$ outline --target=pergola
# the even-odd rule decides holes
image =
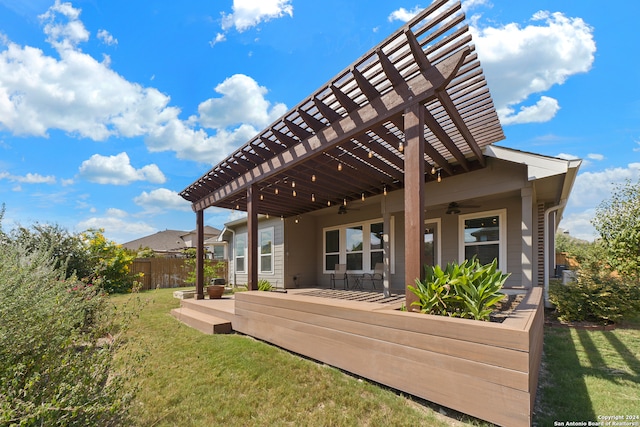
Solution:
[[[504,137],[459,1],[436,0],[433,4],[352,64],[181,192],[181,196],[191,202],[197,217],[198,243],[197,290],[198,298],[203,298],[203,211],[210,206],[246,211],[248,215],[248,287],[253,290],[257,287],[258,215],[290,217],[403,188],[405,192],[405,270],[407,277],[417,278],[423,275],[424,183],[471,171],[486,166],[482,148]]]

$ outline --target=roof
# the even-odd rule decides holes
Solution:
[[[124,243],[122,246],[131,250],[136,250],[147,247],[157,252],[177,252],[189,247],[185,242],[184,237],[197,234],[195,231],[171,230],[166,230]],[[204,226],[204,235],[210,238],[217,238],[221,231],[216,228],[209,226]]]
[[[128,249],[137,250],[142,247],[143,248],[148,247],[156,251],[160,252],[179,251],[187,247],[182,237],[186,232],[179,230],[164,230],[151,235],[147,236],[124,243],[122,246]]]
[[[485,165],[482,148],[504,137],[459,1],[436,0],[433,4],[325,84],[181,192],[181,196],[192,203],[192,208],[197,211],[213,206],[247,211],[248,188],[259,193],[258,213],[288,217],[401,188],[404,184],[404,162],[403,143],[405,138],[403,113],[410,105],[424,105],[425,170],[438,172],[425,174],[425,181],[471,171]]]

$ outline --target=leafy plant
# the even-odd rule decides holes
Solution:
[[[592,223],[600,235],[604,250],[600,255],[616,272],[640,281],[640,180],[634,184],[628,179],[624,185],[619,185],[611,191],[611,199],[603,201],[597,208],[595,216]]]
[[[136,366],[116,366],[116,349],[124,350],[123,343],[119,338],[119,332],[124,331],[132,316],[122,316],[125,306],[114,311],[105,294],[94,286],[87,286],[72,276],[67,279],[63,270],[57,267],[59,261],[52,250],[43,246],[35,249],[13,242],[0,242],[0,346],[0,425],[127,425],[127,413],[134,390],[127,381],[135,375]]]
[[[218,261],[214,263],[210,260],[204,260],[203,271],[205,284],[210,282],[212,278],[225,277],[224,271],[227,264],[223,261]],[[196,280],[196,248],[188,248],[183,251],[186,258],[184,266],[188,269],[187,277],[185,280],[186,283],[195,284]]]
[[[449,263],[443,271],[440,266],[425,266],[425,281],[416,280],[416,286],[408,286],[409,290],[418,296],[418,300],[411,304],[418,307],[422,313],[474,319],[479,320],[489,320],[492,307],[504,297],[500,291],[509,275],[501,273],[497,268],[497,260],[483,266],[475,257],[470,260],[466,260],[461,264]]]
[[[258,290],[261,291],[270,291],[272,290],[272,286],[270,282],[268,280],[264,279],[260,279],[258,282]]]
[[[587,264],[578,271],[576,281],[564,285],[557,282],[550,282],[550,302],[555,305],[557,315],[560,320],[571,322],[590,321],[604,324],[617,323],[627,318],[631,318],[640,311],[640,284],[629,277],[623,278],[602,267],[595,269],[592,264]]]

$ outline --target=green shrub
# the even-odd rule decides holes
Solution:
[[[440,266],[425,266],[425,281],[416,280],[416,286],[407,286],[410,290],[420,299],[411,304],[418,307],[422,313],[475,319],[480,320],[489,320],[492,307],[505,296],[499,292],[510,274],[504,274],[497,270],[497,260],[483,266],[475,257],[471,260],[465,260],[462,264],[452,263],[447,264],[446,270],[442,270]]]
[[[627,278],[621,278],[605,270],[596,271],[589,268],[584,268],[578,271],[577,280],[564,286],[558,282],[550,282],[549,293],[550,302],[555,305],[558,318],[563,321],[572,322],[587,321],[605,324],[617,323],[624,319],[634,317],[640,310],[640,285]]]
[[[264,279],[260,279],[258,282],[258,290],[261,291],[270,291],[272,290],[272,286],[268,280]]]
[[[127,387],[127,367],[115,368],[115,352],[121,345],[117,332],[123,328],[128,319],[115,312],[107,297],[94,286],[87,286],[72,277],[66,279],[64,271],[56,268],[57,260],[50,250],[27,248],[15,243],[0,242],[0,356],[0,425],[126,425],[129,402],[133,391]]]

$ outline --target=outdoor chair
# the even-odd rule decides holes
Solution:
[[[382,286],[382,284],[384,271],[384,263],[376,263],[375,265],[374,272],[372,273],[365,273],[363,276],[363,281],[368,280],[370,280],[372,285],[373,289],[376,289],[375,280],[379,280]]]
[[[334,290],[336,287],[336,281],[343,281],[343,285],[344,289],[348,289],[348,280],[346,264],[335,264],[333,273],[331,273],[331,285]]]

